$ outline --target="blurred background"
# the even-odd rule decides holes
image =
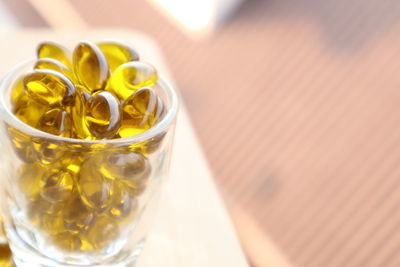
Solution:
[[[138,0],[73,0],[69,1],[17,0],[0,0],[0,31],[10,31],[23,28],[65,26],[83,23],[90,27],[120,27],[142,31],[157,41],[164,53],[191,117],[220,189],[230,211],[250,260],[254,266],[266,266],[265,255],[272,245],[294,267],[353,267],[400,266],[400,24],[400,2],[395,0]],[[77,19],[63,21],[67,14]]]

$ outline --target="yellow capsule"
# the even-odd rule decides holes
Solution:
[[[34,199],[38,197],[40,193],[41,189],[41,182],[46,170],[39,164],[35,163],[30,164],[25,164],[21,165],[18,171],[17,179],[19,188],[24,195],[29,199]]]
[[[62,215],[60,214],[52,215],[54,214],[42,214],[39,219],[40,219],[39,228],[44,232],[50,235],[55,235],[61,233],[68,231],[67,230],[64,225],[64,221]]]
[[[109,75],[109,68],[105,57],[100,49],[96,45],[86,41],[79,43],[75,49],[73,53],[73,62],[75,74],[80,82],[80,83],[93,92],[94,91],[104,89],[106,85]]]
[[[101,50],[106,58],[111,72],[112,72],[119,66],[125,63],[132,61],[137,61],[139,60],[139,56],[137,52],[132,48],[128,45],[124,44],[120,42],[112,41],[104,41],[99,43],[98,42],[98,46]]]
[[[24,94],[25,94],[25,91],[23,83],[23,77],[21,77],[12,85],[11,98],[11,104],[14,106],[17,102],[20,97]]]
[[[65,205],[63,209],[62,214],[64,221],[64,225],[67,230],[72,233],[77,233],[86,231],[90,227],[94,221],[94,214],[92,210],[84,203],[82,201],[78,194],[74,194],[73,198],[69,200],[69,202]]]
[[[78,152],[68,151],[57,163],[57,165],[66,170],[67,170],[73,174],[76,175],[79,173],[81,165],[84,160],[84,154],[80,152]]]
[[[23,122],[35,128],[40,118],[48,109],[48,107],[39,103],[33,99],[28,95],[25,93],[23,93],[14,104],[13,108],[13,112],[16,116],[19,119]]]
[[[29,212],[33,212],[40,216],[47,214],[51,215],[56,216],[60,215],[63,211],[64,205],[63,203],[52,203],[46,200],[39,194],[34,200],[29,203],[28,208]]]
[[[38,60],[37,60],[34,66],[34,69],[48,69],[56,71],[63,74],[72,81],[76,80],[73,73],[71,69],[61,62],[55,59],[51,58],[42,58]]]
[[[146,156],[147,156],[155,152],[162,146],[166,133],[164,132],[165,133],[161,133],[151,138],[150,139],[140,143],[141,144],[136,144],[130,147],[134,151],[141,151],[139,152]]]
[[[121,122],[121,107],[118,99],[114,95],[109,92],[105,91],[100,91],[95,93],[88,99],[84,114],[86,124],[88,128],[92,135],[98,138],[110,138],[114,136],[117,132],[120,126]]]
[[[68,152],[65,147],[62,143],[58,141],[41,138],[35,138],[32,140],[32,144],[38,161],[41,163],[45,165],[51,164],[58,161]]]
[[[143,62],[137,61],[133,61],[121,65],[114,71],[110,78],[110,81],[107,90],[108,90],[116,94],[119,98],[124,100],[128,98],[133,93],[141,88],[146,87],[151,87],[155,85],[157,81],[157,73],[155,68],[149,64]]]
[[[71,108],[71,112],[73,124],[73,128],[74,134],[77,138],[82,139],[90,140],[94,139],[86,124],[84,115],[88,99],[90,98],[90,94],[83,88],[81,86],[77,86],[76,88],[75,105]]]
[[[84,234],[85,239],[89,241],[93,248],[97,250],[106,248],[106,247],[115,243],[120,234],[118,225],[113,219],[106,215],[99,215],[96,219],[92,227],[88,231],[88,232]]]
[[[77,93],[79,91],[83,97],[86,101],[90,98],[91,94],[89,89],[82,85],[78,84],[76,86]]]
[[[65,105],[67,106],[73,104],[75,93],[75,87],[73,83],[64,75],[53,70],[36,70],[27,74],[24,79],[24,85],[25,89],[31,97],[41,104],[53,107]]]
[[[161,100],[159,101],[157,96],[155,92],[150,88],[145,87],[140,89],[134,93],[128,98],[124,102],[122,108],[123,109],[121,126],[118,133],[122,137],[126,137],[134,135],[142,132],[153,127],[159,118],[163,111],[163,105]]]
[[[51,58],[59,61],[65,65],[67,66],[71,66],[71,52],[67,49],[59,44],[52,42],[43,42],[38,46],[37,51],[37,55],[39,59],[44,58]]]
[[[36,156],[31,142],[31,137],[28,135],[8,125],[7,130],[8,134],[12,143],[14,150],[20,159],[25,162],[30,163],[35,161],[36,160]]]
[[[108,155],[104,156],[102,162],[99,166],[98,170],[106,177],[113,180],[119,180],[131,184],[132,187],[138,187],[144,184],[150,174],[151,170],[150,164],[147,159],[147,158],[139,153],[133,152],[122,153],[124,152],[115,152]]]
[[[82,165],[79,173],[78,184],[78,188],[82,201],[88,206],[94,209],[99,213],[103,212],[108,209],[112,199],[111,197],[113,192],[113,186],[112,181],[104,177],[100,172],[97,165],[102,163],[96,162],[96,158],[94,157],[86,160]]]
[[[111,207],[108,212],[109,216],[114,218],[120,223],[123,221],[132,221],[134,216],[135,216],[138,208],[138,202],[136,196],[132,194],[130,189],[125,185],[121,183],[116,182],[114,185],[114,189],[113,200],[111,204]]]
[[[68,232],[62,232],[51,236],[50,241],[51,243],[48,245],[53,245],[53,244],[59,248],[60,249],[67,252],[75,252],[82,251],[84,246],[84,245],[81,239],[80,235]]]
[[[40,193],[36,198],[29,202],[27,210],[27,214],[30,221],[32,225],[38,225],[38,227],[41,223],[41,218],[46,215],[57,216],[59,216],[64,207],[63,204],[55,203],[51,203],[41,197]]]
[[[71,117],[69,113],[60,108],[55,108],[50,110],[43,114],[38,123],[36,128],[40,130],[54,135],[66,137],[71,137],[72,131],[72,124]]]
[[[74,186],[74,174],[68,170],[60,169],[56,168],[51,170],[50,170],[48,175],[41,180],[41,196],[46,200],[52,203],[57,203],[64,202],[68,200],[72,197]]]

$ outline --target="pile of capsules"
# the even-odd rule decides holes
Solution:
[[[62,250],[75,252],[84,251],[97,251],[108,248],[121,236],[121,229],[134,220],[138,212],[139,197],[147,186],[152,169],[148,156],[159,149],[165,134],[159,135],[143,142],[124,146],[108,148],[100,143],[87,146],[83,143],[70,143],[47,138],[30,136],[10,126],[8,132],[16,152],[23,162],[17,173],[19,190],[24,194],[26,216],[31,224],[47,236],[47,241]],[[48,42],[40,44],[37,51],[38,58],[33,67],[32,71],[24,75],[14,84],[11,96],[12,109],[17,118],[34,128],[57,136],[88,140],[98,140],[128,137],[142,132],[154,126],[166,114],[163,102],[157,93],[157,73],[154,67],[139,60],[138,52],[121,42],[109,41],[94,43],[83,41],[71,52],[59,44]]]

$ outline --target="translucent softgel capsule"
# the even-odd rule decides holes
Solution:
[[[75,175],[79,173],[81,165],[84,160],[84,153],[82,152],[67,151],[61,159],[57,162],[57,166],[61,166],[58,168],[62,168],[69,171]]]
[[[114,179],[119,181],[126,185],[136,193],[134,194],[140,194],[144,189],[151,172],[151,167],[148,159],[139,153],[133,152],[122,153],[124,152],[116,152],[108,155],[104,157],[103,163],[99,167],[99,171],[106,177],[110,179]]]
[[[56,71],[63,74],[67,77],[72,81],[76,81],[73,73],[71,69],[61,62],[55,59],[51,58],[42,58],[38,60],[37,61],[34,66],[34,69],[48,69]]]
[[[74,129],[73,128],[74,134],[75,136],[80,139],[90,139],[88,140],[94,139],[94,138],[89,130],[85,120],[85,114],[87,102],[90,97],[90,94],[83,88],[77,85],[76,89],[75,104],[71,109],[72,118]]]
[[[153,89],[144,87],[140,89],[134,93],[128,98],[124,102],[122,109],[123,110],[122,117],[122,121],[121,126],[119,130],[119,135],[122,137],[126,137],[134,135],[142,132],[154,126],[155,123],[157,122],[163,111],[163,103],[157,96]]]
[[[67,49],[61,45],[53,42],[43,42],[38,46],[37,53],[38,58],[52,58],[57,60],[61,62],[65,65],[67,66],[71,66],[71,52]]]
[[[155,68],[149,64],[143,62],[137,61],[133,61],[121,65],[115,70],[110,78],[110,82],[107,89],[113,92],[121,99],[126,99],[133,93],[143,87],[151,87],[155,85],[157,81],[157,73]]]
[[[110,179],[132,179],[129,177],[142,177],[148,174],[150,168],[149,165],[150,165],[146,157],[139,153],[133,152],[114,152],[104,156],[103,161],[99,169],[101,173]]]
[[[118,67],[123,64],[131,61],[135,61],[139,60],[139,56],[137,52],[132,48],[125,44],[119,42],[113,41],[106,41],[98,43],[98,46],[106,57],[111,72],[112,72]]]
[[[13,107],[13,111],[17,118],[24,122],[25,123],[35,128],[41,116],[49,109],[47,106],[40,103],[25,93],[23,93],[15,102]]]
[[[64,75],[60,73],[53,70],[49,70],[36,70],[27,74],[24,79],[24,85],[25,89],[32,98],[38,102],[44,105],[52,107],[60,106],[65,105],[72,105],[73,103],[75,92],[75,87],[73,83]]]
[[[27,214],[31,224],[36,225],[49,229],[51,225],[57,223],[52,221],[56,217],[60,218],[62,211],[64,207],[63,203],[53,203],[48,201],[42,197],[40,193],[34,198],[32,198],[27,207]],[[53,225],[61,230],[63,227],[59,225]],[[38,185],[40,185],[40,189],[42,189],[42,181],[40,181]],[[61,221],[56,221],[59,222]]]
[[[16,105],[15,104],[18,100],[25,92],[25,91],[23,83],[23,77],[21,77],[13,84],[12,88],[13,88],[11,92],[11,101],[12,105]]]
[[[40,229],[48,234],[53,235],[59,234],[67,231],[65,227],[63,218],[60,212],[57,214],[42,214],[39,218],[40,221],[39,224]]]
[[[46,201],[41,198],[40,194],[36,197],[30,200],[27,207],[27,217],[28,217],[31,224],[36,226],[41,224],[40,223],[40,219],[44,214],[55,214],[52,209],[49,213],[47,213],[47,210],[51,205],[52,204]]]
[[[7,130],[8,134],[11,140],[14,150],[20,159],[25,162],[30,163],[35,161],[36,160],[36,156],[31,142],[31,137],[28,135],[8,125]]]
[[[80,43],[75,49],[73,53],[73,62],[75,74],[81,83],[87,88],[92,91],[100,90],[105,87],[109,76],[109,69],[107,61],[105,57],[102,52],[96,45],[86,41]]]
[[[98,168],[98,164],[103,164],[100,162],[96,162],[96,158],[90,159],[90,158],[81,165],[78,180],[78,187],[81,199],[88,206],[100,213],[109,208],[109,204],[111,203],[111,199],[113,192],[113,188],[112,181],[106,178],[99,172]]]
[[[84,236],[85,239],[88,240],[91,245],[94,249],[101,249],[105,248],[110,245],[120,236],[119,229],[117,222],[108,216],[104,214],[104,215],[97,216],[92,227],[88,231]]]
[[[40,194],[36,197],[29,203],[28,208],[28,214],[29,218],[33,219],[35,218],[37,223],[38,222],[39,222],[41,216],[45,215],[46,214],[54,216],[56,216],[60,215],[64,207],[64,203],[52,203],[42,198]]]
[[[64,225],[67,230],[72,233],[77,233],[86,231],[93,224],[94,220],[94,213],[92,209],[84,203],[82,201],[78,194],[74,194],[74,195],[63,208],[62,214],[64,221]]]
[[[113,199],[111,205],[111,207],[108,212],[110,216],[115,219],[120,223],[128,219],[132,219],[136,214],[138,207],[138,202],[136,197],[128,187],[124,183],[115,182],[114,186],[114,190]]]
[[[71,198],[73,192],[74,186],[74,174],[68,170],[55,168],[47,172],[47,175],[42,179],[41,184],[42,184],[41,189],[41,196],[46,200],[52,203],[64,202]]]
[[[67,152],[64,145],[61,142],[44,138],[33,138],[32,140],[32,144],[38,161],[42,164],[46,165],[51,164],[55,162],[58,162]]]
[[[57,245],[56,246],[60,249],[69,252],[77,252],[83,250],[84,250],[84,244],[81,239],[80,235],[69,232],[62,232],[57,234],[56,234],[51,237],[51,244]]]
[[[140,143],[132,145],[130,148],[134,151],[140,151],[142,154],[147,156],[153,153],[154,153],[162,146],[164,138],[165,138],[166,134],[167,133],[162,133],[160,134],[159,134],[154,137],[150,138],[150,139]]]
[[[30,164],[22,164],[18,170],[18,185],[21,192],[29,199],[35,199],[40,194],[41,188],[42,183],[41,182],[42,178],[46,171],[41,165],[36,163]]]
[[[98,138],[110,138],[114,136],[117,132],[121,123],[121,109],[119,101],[114,95],[109,92],[105,91],[101,91],[95,93],[89,98],[85,107],[85,118],[86,124],[88,128],[92,135]]]
[[[38,123],[36,128],[40,130],[54,135],[66,137],[71,137],[72,131],[72,123],[70,114],[64,110],[60,108],[55,108],[48,111],[42,115]]]

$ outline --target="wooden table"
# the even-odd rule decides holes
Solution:
[[[153,230],[149,236],[147,244],[137,266],[142,267],[162,266],[167,267],[243,267],[248,266],[229,217],[218,194],[204,156],[197,140],[186,111],[182,104],[178,119],[170,178],[165,186],[165,192],[162,197],[161,206]],[[153,63],[158,69],[160,74],[171,81],[171,76],[165,64],[159,48],[151,39],[141,33],[123,30],[105,30],[70,32],[65,31],[59,32],[44,30],[32,30],[9,33],[0,33],[0,75],[2,76],[20,62],[34,56],[36,46],[40,41],[47,40],[58,41],[71,47],[80,40],[86,39],[95,41],[107,38],[119,39],[133,44],[141,54],[142,59]]]

